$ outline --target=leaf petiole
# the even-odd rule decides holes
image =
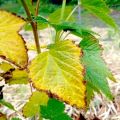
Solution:
[[[41,52],[39,40],[37,29],[36,25],[38,24],[35,22],[33,22],[30,12],[26,3],[25,0],[21,0],[23,6],[25,10],[28,17],[28,20],[31,21],[30,23],[32,27],[34,36],[35,44],[36,44],[37,52],[40,53]]]

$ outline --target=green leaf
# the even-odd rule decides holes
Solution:
[[[0,104],[7,107],[12,110],[15,110],[13,105],[11,103],[7,102],[2,99],[0,99]]]
[[[44,29],[48,27],[48,24],[44,23],[40,22],[42,23],[38,23],[37,25],[37,29],[40,30]],[[30,24],[26,24],[24,27],[25,30],[28,31],[32,31],[32,28]],[[39,20],[38,19],[38,21],[39,21]]]
[[[90,98],[91,98],[93,94],[90,94],[94,91],[93,90],[98,92],[100,91],[105,94],[108,98],[112,100],[113,98],[113,97],[110,90],[107,82],[107,78],[111,76],[112,74],[106,66],[103,59],[102,59],[101,55],[102,49],[100,45],[99,46],[99,41],[95,38],[91,37],[87,37],[83,39],[80,43],[80,47],[82,48],[83,52],[82,62],[85,67],[86,67],[86,71],[85,80],[88,82],[87,87],[87,101],[89,104]]]
[[[47,106],[40,106],[40,112],[42,117],[46,119],[53,120],[72,120],[65,112],[64,114],[65,106],[62,102],[61,102],[55,99],[49,99]]]
[[[22,68],[26,67],[26,66],[28,62],[28,58],[27,51],[24,40],[23,39],[19,34],[18,32],[25,23],[26,23],[22,18],[18,17],[17,16],[5,11],[0,11],[0,57],[7,60],[8,61],[12,62],[13,63],[19,67]]]
[[[11,77],[8,79],[9,78],[5,79],[5,82],[9,84],[9,85],[16,84],[28,84],[29,80],[28,77],[28,73],[24,70],[17,70],[16,68],[16,70],[9,73],[5,73],[7,74],[11,74]],[[3,75],[3,77],[4,77],[4,76]]]
[[[101,10],[107,12],[105,13],[110,13],[110,11],[106,4],[103,0],[92,0],[90,3],[89,0],[81,0],[82,4],[82,5],[91,6],[95,7]]]
[[[70,31],[71,33],[80,37],[85,37],[87,35],[91,35],[92,37],[92,34],[96,34],[96,33],[82,26],[77,23],[73,22],[64,22],[60,23],[56,24],[58,23],[53,23],[49,21],[45,18],[41,16],[39,16],[33,19],[39,23],[42,23],[51,25],[52,27],[56,29],[56,31],[62,31],[60,30],[66,31]]]
[[[59,24],[53,24],[51,23],[52,26],[58,31],[62,30],[66,31],[70,31],[71,33],[80,37],[86,37],[84,36],[95,34],[95,33],[90,30],[89,30],[82,26],[76,23],[72,22],[63,22]]]
[[[49,98],[48,97],[45,93],[37,91],[33,92],[33,93],[29,100],[25,105],[23,108],[23,115],[26,117],[30,117],[35,116],[38,112],[39,114],[39,109],[40,105],[46,105],[48,101]]]
[[[102,20],[107,24],[114,28],[114,29],[118,29],[116,23],[115,22],[109,14],[109,10],[106,5],[104,1],[102,0],[92,0],[91,2],[88,0],[81,0],[82,6],[91,13],[98,17],[98,18]]]
[[[32,5],[32,0],[25,0],[28,7],[30,11],[34,16],[35,12],[35,7],[36,7],[33,3]]]
[[[67,41],[60,41],[54,44],[49,45],[48,47],[48,51],[41,53],[32,61],[30,67],[29,66],[30,71],[29,76],[31,79],[35,87],[36,88],[40,90],[46,91],[50,91],[53,95],[54,94],[64,101],[72,105],[76,105],[77,107],[81,108],[85,107],[85,93],[86,89],[84,84],[83,81],[83,71],[84,69],[80,62],[81,50],[81,49],[74,44],[69,40],[65,40]]]
[[[87,101],[87,106],[89,109],[89,105],[91,100],[94,96],[94,88],[92,88],[89,84],[89,82],[87,82],[86,89],[86,93],[87,99],[86,97]]]
[[[48,25],[49,21],[47,19],[42,16],[38,15],[40,16],[38,16],[34,18],[33,19],[38,22],[41,23],[47,23]]]
[[[86,88],[86,93],[87,99],[86,97],[87,101],[87,106],[89,109],[89,105],[94,96],[94,92],[100,93],[100,91],[92,82],[88,81],[87,81]],[[85,80],[87,80],[87,77],[88,76],[85,76]],[[89,79],[89,78],[88,77],[88,79]]]
[[[51,14],[50,14],[48,18],[51,23],[59,23],[60,21],[60,19],[61,15],[60,17],[61,12],[61,8],[58,9],[54,12]],[[64,11],[64,16],[63,20],[67,20],[66,19],[72,11],[73,10],[73,6],[66,6],[65,13]],[[68,20],[71,21],[75,21],[74,17],[75,18],[76,17],[70,16],[72,17]]]
[[[50,23],[45,17],[38,15],[40,16],[34,17],[33,16],[33,20],[37,22],[37,28],[40,30],[44,29],[48,27],[48,23],[49,25]],[[25,29],[31,30],[33,30],[29,28],[31,28],[30,24],[29,26],[27,25]]]
[[[13,118],[10,120],[22,120],[19,118]]]

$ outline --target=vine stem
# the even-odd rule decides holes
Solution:
[[[65,21],[68,21],[73,14],[75,12],[79,5],[77,5],[70,13],[66,19]],[[62,31],[60,36],[60,40],[61,39],[64,32]],[[63,38],[65,39],[69,34],[68,34]]]
[[[67,22],[76,10],[78,8],[78,4],[70,13],[66,19]]]
[[[37,28],[36,25],[37,27],[37,23],[35,22],[33,22],[30,12],[26,3],[25,0],[21,0],[23,6],[26,12],[28,19],[29,20],[33,30],[34,38],[36,46],[37,52],[39,54],[41,52],[39,40]],[[38,8],[35,10],[38,11]],[[38,14],[37,11],[36,13]],[[38,6],[39,8],[39,5]]]
[[[60,21],[63,21],[64,17],[65,8],[66,4],[66,0],[63,0],[61,12],[61,16]]]
[[[66,0],[63,0],[62,5],[61,14],[60,18],[60,22],[62,22],[64,19],[64,15],[66,4]],[[59,40],[61,31],[57,31],[56,33],[55,42],[58,42],[60,39]]]
[[[81,11],[81,2],[82,1],[78,0],[78,23],[82,24]]]
[[[39,10],[40,0],[37,0],[36,8],[35,15],[36,16],[38,16]]]

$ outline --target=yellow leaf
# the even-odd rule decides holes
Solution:
[[[0,112],[0,120],[7,120],[6,115]]]
[[[19,70],[17,69],[9,73],[6,73],[6,76],[8,74],[9,75],[10,73],[11,78],[4,79],[6,80],[4,81],[10,85],[15,84],[28,84],[29,80],[28,77],[28,73],[24,70]]]
[[[60,99],[72,105],[76,105],[77,107],[81,108],[85,107],[85,93],[86,89],[84,84],[83,81],[83,71],[84,69],[80,62],[81,50],[80,48],[79,48],[69,40],[65,40],[67,41],[61,41],[55,44],[50,45],[49,47],[49,51],[44,52],[38,55],[32,62],[30,66],[30,71],[29,75],[32,80],[33,83],[36,88],[45,91],[49,91]]]
[[[23,110],[23,115],[26,117],[30,117],[34,116],[39,113],[40,107],[40,105],[47,105],[48,99],[49,99],[47,95],[45,93],[37,91],[36,91],[32,93],[32,95],[29,100],[24,106],[22,112]]]
[[[5,11],[0,11],[0,57],[2,57],[6,59],[7,60],[12,62],[18,66],[23,67],[27,64],[28,59],[27,52],[23,38],[19,34],[18,32],[22,26],[26,23],[23,19]]]
[[[14,67],[10,64],[6,62],[1,62],[0,65],[0,73],[5,73],[9,71],[10,69],[14,69]]]

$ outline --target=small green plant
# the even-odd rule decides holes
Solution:
[[[118,30],[117,26],[114,21],[109,15],[109,10],[106,5],[102,0],[92,0],[90,3],[89,0],[81,0],[78,5],[74,8],[70,7],[66,7],[66,0],[63,0],[62,8],[56,11],[46,18],[38,14],[40,1],[38,0],[34,5],[31,0],[21,0],[21,3],[25,10],[28,18],[22,18],[10,13],[0,9],[0,56],[3,61],[1,62],[0,67],[0,74],[1,80],[5,80],[5,84],[13,85],[14,84],[29,84],[36,89],[32,93],[32,94],[28,102],[24,106],[22,111],[25,118],[35,119],[64,120],[72,120],[72,117],[67,115],[67,112],[65,112],[65,103],[70,105],[79,109],[87,109],[93,96],[94,96],[94,92],[102,93],[112,101],[114,97],[111,92],[108,85],[107,78],[113,81],[115,81],[114,77],[110,71],[106,66],[101,56],[102,48],[99,44],[99,40],[95,36],[99,34],[87,29],[80,24],[75,22],[73,14],[78,7],[81,6],[85,9],[99,18],[107,24],[112,27],[117,31]],[[27,48],[23,38],[18,32],[25,24],[30,24],[33,31],[35,46],[31,50],[35,50],[38,54],[33,60],[29,61],[29,59],[27,51],[31,49],[31,46]],[[50,44],[46,44],[44,47],[40,45],[38,34],[38,27],[44,28],[51,27],[55,30],[52,35],[52,39]],[[5,86],[2,86],[0,90],[0,104],[7,107],[11,109],[17,113],[17,112],[12,105],[4,100],[2,88]],[[72,34],[77,36],[81,39],[79,44],[75,44],[72,39],[67,39],[68,34]],[[6,119],[4,114],[1,111],[0,116],[1,120]],[[19,120],[19,118],[9,118],[15,120]]]
[[[117,6],[115,7],[120,6],[120,1],[118,0],[105,0],[106,4],[107,4],[112,7],[114,7]]]

